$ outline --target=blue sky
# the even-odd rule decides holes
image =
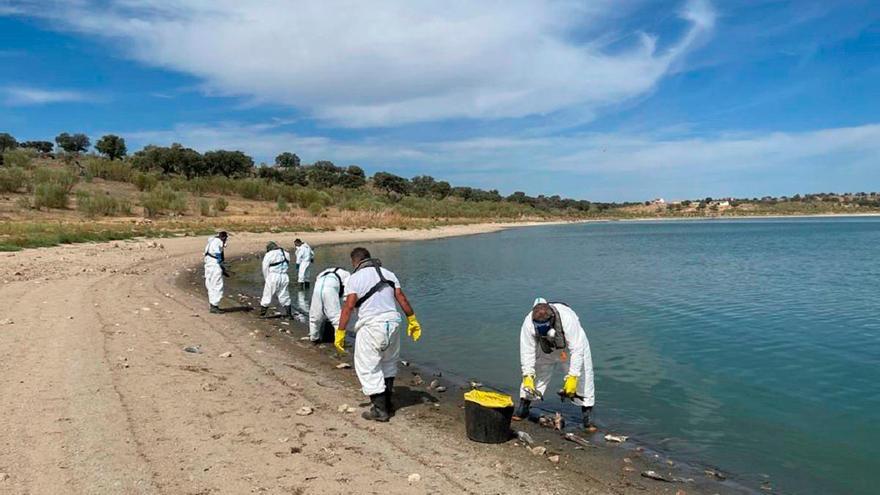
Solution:
[[[600,1],[537,0],[413,2],[388,0],[380,3],[205,0],[0,0],[0,130],[21,139],[51,139],[60,132],[84,132],[96,139],[109,131],[126,137],[130,149],[179,142],[200,150],[241,149],[267,163],[282,151],[295,151],[307,162],[328,158],[340,165],[359,164],[370,172],[385,170],[409,177],[426,173],[458,184],[597,200],[779,195],[809,192],[880,190],[880,8],[875,1]]]

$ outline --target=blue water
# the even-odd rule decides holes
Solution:
[[[581,224],[517,229],[494,234],[412,243],[371,243],[367,247],[398,275],[424,327],[423,339],[415,345],[406,340],[403,353],[417,363],[447,369],[514,392],[520,380],[518,342],[520,324],[535,296],[566,302],[578,312],[591,342],[596,375],[597,419],[603,429],[628,434],[678,459],[717,466],[753,488],[765,483],[782,493],[877,493],[875,483],[880,437],[880,265],[880,218],[838,218]],[[317,266],[346,263],[349,246],[319,248]],[[561,386],[561,375],[551,389]]]

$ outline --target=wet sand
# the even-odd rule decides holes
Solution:
[[[179,238],[65,246],[0,254],[0,441],[0,493],[560,493],[732,493],[732,488],[703,479],[682,483],[661,483],[638,476],[645,468],[670,472],[632,449],[608,447],[581,450],[532,424],[525,426],[549,452],[539,457],[514,440],[502,445],[479,445],[465,439],[460,391],[453,383],[444,395],[413,385],[406,370],[398,381],[399,411],[390,424],[375,424],[359,418],[364,400],[352,370],[334,368],[339,361],[328,348],[318,350],[297,340],[305,329],[275,320],[260,321],[247,312],[209,315],[198,271],[206,238]],[[260,251],[268,238],[289,245],[296,236],[315,244],[385,240],[415,240],[495,231],[506,225],[456,226],[426,231],[376,231],[232,235],[227,255],[238,256]],[[337,411],[343,403],[358,409],[355,413]],[[184,352],[186,346],[198,346],[199,353]],[[561,455],[558,464],[547,459],[554,453]],[[297,414],[305,406],[313,413]]]

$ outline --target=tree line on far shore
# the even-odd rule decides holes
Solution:
[[[369,185],[393,198],[409,196],[439,200],[453,198],[473,202],[510,202],[542,210],[565,210],[582,213],[603,211],[620,204],[594,202],[545,195],[531,196],[519,191],[505,197],[497,191],[463,186],[453,186],[449,182],[426,175],[416,176],[410,179],[380,170],[368,178],[364,170],[357,165],[339,166],[323,159],[307,166],[293,151],[280,153],[273,164],[256,166],[253,159],[242,151],[216,150],[202,153],[177,143],[167,146],[149,145],[129,156],[123,137],[110,134],[100,138],[94,145],[95,152],[110,160],[124,160],[140,172],[190,179],[215,176],[235,179],[258,178],[287,185],[324,189],[339,187],[346,189],[358,189]],[[0,133],[0,153],[18,148],[29,149],[44,155],[50,155],[57,150],[65,159],[72,160],[91,149],[91,140],[85,133],[64,133],[57,135],[54,141],[18,141],[9,133]]]

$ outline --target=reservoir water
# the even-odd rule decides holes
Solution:
[[[880,262],[880,218],[824,218],[658,222],[615,222],[515,229],[493,234],[411,243],[371,243],[366,246],[398,275],[425,329],[420,343],[404,342],[403,355],[419,364],[449,370],[514,393],[520,381],[518,339],[521,322],[535,296],[568,303],[579,313],[592,347],[596,379],[596,418],[603,429],[629,435],[676,459],[718,467],[754,489],[763,483],[782,493],[874,493],[880,438]],[[331,265],[348,266],[349,245],[317,248],[316,270]],[[561,388],[561,373],[549,390]],[[557,398],[547,406],[560,407]]]

